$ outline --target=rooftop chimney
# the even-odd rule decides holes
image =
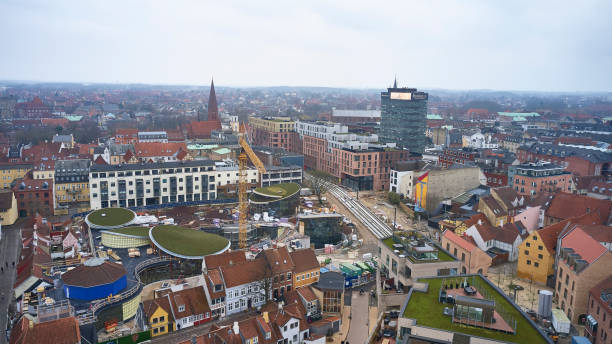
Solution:
[[[239,326],[237,321],[235,321],[233,327],[233,331],[235,334],[239,334]]]

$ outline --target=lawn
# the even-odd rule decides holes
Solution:
[[[135,216],[133,212],[127,209],[121,208],[106,208],[97,210],[91,213],[87,217],[88,221],[95,225],[102,226],[118,226],[129,222],[133,220]]]
[[[299,191],[300,187],[297,183],[284,183],[282,184],[278,184],[265,187],[255,188],[254,192],[261,195],[278,198],[283,198],[294,194],[294,193]]]
[[[151,230],[150,235],[158,245],[165,250],[182,256],[193,257],[200,257],[219,252],[228,246],[229,241],[221,236],[204,232],[199,230],[189,229],[171,225],[160,225],[155,227]]]
[[[106,230],[109,232],[123,234],[141,237],[145,237],[148,238],[149,228],[150,227],[135,226],[131,226],[133,227],[128,227]]]
[[[418,282],[426,282],[429,284],[428,293],[414,291],[404,313],[403,317],[416,319],[418,325],[462,333],[475,336],[510,342],[521,343],[548,343],[539,333],[503,296],[498,293],[480,276],[475,276],[480,280],[480,284],[495,300],[496,304],[501,305],[517,320],[517,329],[515,335],[474,327],[452,323],[451,318],[443,315],[443,309],[447,304],[438,303],[438,294],[443,278],[421,279]]]

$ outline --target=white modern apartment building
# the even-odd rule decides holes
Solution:
[[[158,204],[212,200],[217,198],[219,188],[223,188],[229,185],[237,185],[239,181],[238,166],[227,162],[215,162],[211,160],[193,160],[185,161],[116,165],[92,165],[89,174],[90,209],[97,209],[111,207],[131,207]],[[258,171],[252,167],[247,170],[247,180],[251,186],[266,186],[279,183],[292,182],[302,183],[302,167],[270,167],[259,184],[260,179]]]

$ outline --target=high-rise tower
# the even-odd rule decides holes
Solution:
[[[388,88],[387,92],[381,92],[381,121],[379,138],[383,143],[394,142],[400,147],[402,147],[412,152],[423,153],[427,140],[425,135],[426,129],[427,104],[428,94],[424,92],[419,92],[414,88],[397,87],[397,82],[395,79],[393,87]]]

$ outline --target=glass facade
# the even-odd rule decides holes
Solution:
[[[304,226],[304,233],[310,237],[310,242],[315,245],[315,248],[324,248],[326,243],[336,245],[342,241],[342,234],[340,225],[341,221],[341,217],[334,216],[334,217],[304,218],[300,218],[300,222],[302,222]]]
[[[407,88],[389,88],[387,92],[381,92],[381,120],[379,136],[380,140],[385,143],[394,142],[399,146],[413,152],[423,153],[428,140],[425,135],[426,129],[427,105],[428,94],[424,92],[419,92],[415,89]]]

